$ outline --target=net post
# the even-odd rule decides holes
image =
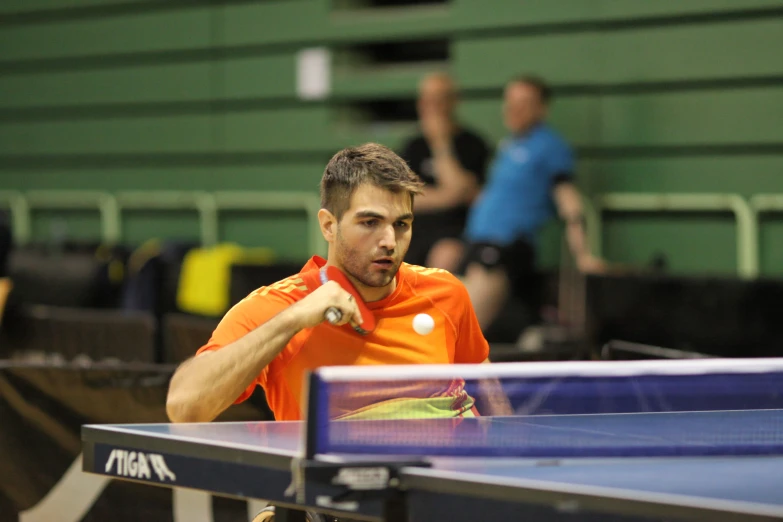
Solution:
[[[304,404],[302,406],[302,411],[304,418],[303,442],[304,446],[303,456],[292,459],[291,464],[291,470],[292,478],[291,483],[285,492],[286,496],[295,496],[297,504],[304,504],[306,496],[305,487],[306,483],[305,474],[305,468],[309,462],[313,462],[317,451],[318,426],[323,422],[320,418],[319,411],[319,406],[322,395],[318,391],[320,380],[316,375],[316,371],[307,373],[303,387]]]
[[[315,370],[308,374],[306,381],[307,390],[305,395],[306,399],[305,412],[305,448],[304,457],[306,461],[313,461],[318,449],[318,439],[319,429],[324,422],[321,416],[321,402],[325,399],[319,391],[321,381]]]

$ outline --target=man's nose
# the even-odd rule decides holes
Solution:
[[[383,228],[379,240],[379,247],[386,249],[388,251],[393,251],[396,245],[396,235],[394,227],[390,225]]]

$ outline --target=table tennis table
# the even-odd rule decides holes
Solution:
[[[121,479],[172,487],[193,488],[219,495],[264,500],[282,508],[308,509],[356,520],[384,521],[392,502],[410,522],[498,520],[594,521],[661,520],[758,521],[783,520],[783,410],[752,410],[748,411],[692,412],[619,415],[578,415],[484,418],[494,443],[502,443],[504,430],[525,431],[531,442],[543,437],[556,441],[566,431],[570,433],[569,445],[590,446],[606,456],[581,458],[434,456],[384,456],[336,454],[323,458],[329,465],[350,466],[348,474],[372,482],[379,461],[393,464],[392,491],[379,496],[356,490],[347,495],[344,487],[333,482],[305,480],[302,495],[291,495],[304,442],[304,422],[277,422],[120,425],[88,425],[83,427],[84,470]],[[712,440],[691,441],[687,456],[677,455],[677,434],[695,429],[744,441],[737,455],[714,455]],[[653,449],[655,457],[632,456],[635,444]],[[618,444],[631,451],[630,456],[612,456]],[[779,454],[769,456],[753,449],[763,446]]]

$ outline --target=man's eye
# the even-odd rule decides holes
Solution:
[[[395,226],[396,226],[399,228],[404,229],[408,227],[410,225],[406,222],[404,221],[401,221],[397,222]]]
[[[375,227],[377,224],[377,220],[369,220],[361,222],[363,225],[369,228]]]

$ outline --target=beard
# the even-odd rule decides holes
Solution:
[[[402,261],[395,251],[382,250],[369,255],[347,245],[338,227],[336,238],[336,252],[338,260],[342,268],[347,274],[360,283],[368,287],[384,287],[391,283],[398,271]],[[389,264],[387,269],[379,270],[372,266],[373,259],[386,256],[393,257],[393,262]]]

